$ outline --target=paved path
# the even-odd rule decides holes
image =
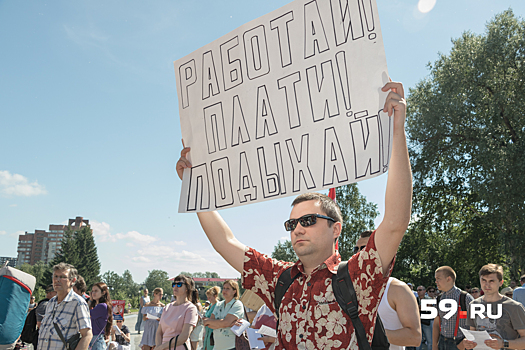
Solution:
[[[136,313],[134,314],[125,314],[124,317],[124,324],[129,328],[131,336],[131,349],[129,350],[140,350],[140,349],[139,345],[142,338],[142,331],[140,335],[136,330],[135,332],[135,326],[137,319],[137,315]]]

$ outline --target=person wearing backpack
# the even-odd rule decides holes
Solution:
[[[37,349],[38,345],[39,328],[41,327],[41,323],[46,311],[47,304],[57,293],[55,292],[52,283],[45,288],[46,294],[46,298],[40,301],[36,307],[30,311],[27,317],[21,336],[21,340],[26,343],[31,343],[34,349]]]
[[[29,343],[33,345],[34,349],[37,349],[38,341],[38,335],[39,333],[38,328],[40,327],[41,321],[45,312],[46,305],[50,298],[46,298],[37,303],[36,302],[37,306],[31,309],[31,311],[27,314],[25,322],[20,336],[20,340],[24,343]],[[42,316],[38,315],[42,312]],[[51,291],[53,288],[51,284]],[[55,292],[52,296],[56,295]]]
[[[378,306],[393,266],[394,258],[409,222],[411,213],[412,179],[404,127],[406,112],[403,84],[396,82],[389,82],[381,88],[387,94],[383,111],[392,117],[393,141],[385,199],[385,211],[383,221],[372,235],[365,249],[359,254],[353,256],[346,262],[341,262],[341,257],[336,249],[336,242],[342,230],[342,217],[340,209],[330,197],[317,193],[302,194],[294,200],[289,218],[284,224],[286,230],[290,232],[291,242],[299,261],[294,263],[274,260],[243,244],[237,240],[228,226],[217,212],[197,212],[201,226],[216,251],[235,269],[243,274],[243,287],[252,291],[262,298],[270,309],[274,312],[275,290],[278,279],[285,271],[290,271],[293,282],[284,294],[279,310],[276,349],[369,349],[373,338]],[[347,292],[349,283],[355,286],[356,301],[343,310],[334,295],[333,284],[342,285],[338,290]],[[176,166],[178,176],[182,179],[183,171],[192,167],[187,157],[191,148],[185,147]],[[261,213],[259,218],[244,225],[244,230],[250,230],[250,226],[259,225],[270,220],[267,213]],[[359,320],[358,328],[363,330],[356,333],[353,322]]]
[[[465,349],[461,344],[464,337],[463,333],[459,331],[459,327],[467,329],[466,322],[466,315],[467,307],[473,299],[471,295],[461,290],[455,286],[456,275],[454,270],[448,266],[442,266],[435,270],[435,276],[437,288],[443,292],[437,299],[437,304],[438,314],[434,320],[432,335],[432,348],[435,350],[450,350]],[[447,319],[443,316],[448,312],[442,311],[439,307],[440,300],[451,299],[456,301],[458,306],[458,310],[453,316]],[[460,312],[465,312],[465,318],[460,318]]]

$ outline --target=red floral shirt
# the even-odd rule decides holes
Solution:
[[[269,308],[275,313],[274,305],[275,287],[279,276],[286,268],[292,266],[291,275],[301,274],[290,287],[283,298],[279,312],[279,329],[276,349],[359,349],[351,320],[339,306],[332,291],[332,275],[336,274],[341,258],[338,252],[329,257],[325,262],[313,270],[310,276],[305,274],[301,261],[294,263],[278,261],[260,253],[249,247],[245,253],[243,277],[243,287],[252,291],[261,297]],[[387,275],[383,276],[381,263],[374,241],[375,231],[369,240],[367,247],[359,253],[351,257],[348,263],[349,272],[353,282],[359,305],[359,315],[371,344],[378,306],[393,266],[392,262]]]

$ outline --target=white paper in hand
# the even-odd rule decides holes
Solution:
[[[117,335],[121,335],[120,329],[117,327],[119,326],[113,325],[113,327],[115,330],[115,334]]]
[[[247,332],[249,343],[251,349],[263,349],[266,347],[263,341],[259,339],[261,336],[261,334],[257,333],[257,329],[249,328],[248,327]]]
[[[463,333],[464,334],[466,339],[477,343],[476,347],[473,349],[480,350],[490,350],[491,348],[487,346],[484,342],[486,340],[491,339],[491,336],[485,331],[473,331],[464,329],[460,327],[460,329]]]
[[[238,320],[242,323],[241,326],[235,325],[232,327],[231,328],[232,331],[235,335],[240,336],[250,325],[251,324],[247,321],[243,319]]]
[[[260,334],[276,338],[277,336],[276,330],[270,327],[263,325],[262,325],[260,329],[256,331]]]
[[[146,317],[149,318],[147,319],[158,320],[160,319],[156,316],[152,315],[148,313],[147,312]]]

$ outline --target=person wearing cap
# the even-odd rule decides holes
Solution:
[[[513,293],[513,300],[520,302],[524,307],[525,305],[525,275],[522,275],[520,279],[521,287],[516,288]]]
[[[484,295],[472,302],[467,310],[467,325],[471,330],[478,331],[486,331],[492,338],[484,341],[484,345],[494,349],[525,349],[525,308],[519,303],[500,293],[499,290],[503,283],[503,269],[501,265],[495,264],[487,264],[479,270],[480,282]],[[464,338],[463,343],[466,349],[472,349],[477,346],[477,342],[469,341]],[[471,310],[476,310],[478,305],[484,306],[481,310],[481,316],[477,312],[471,315]]]
[[[54,289],[52,284],[49,284],[45,289],[46,294],[46,298],[40,301],[37,306],[36,311],[37,327],[40,328],[41,324],[41,322],[45,314],[47,304],[51,298],[52,298],[57,295],[57,293]]]

